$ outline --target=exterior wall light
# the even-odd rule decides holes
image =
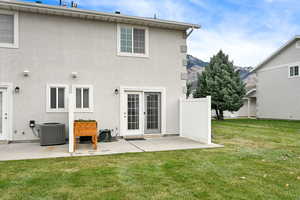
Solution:
[[[14,93],[19,93],[20,91],[20,87],[16,86],[14,90],[16,92]]]
[[[24,77],[28,77],[30,72],[29,70],[25,70],[24,69],[23,74]]]
[[[118,95],[119,94],[119,90],[116,88],[114,91],[115,95]]]
[[[71,74],[72,78],[76,79],[77,77],[78,79],[78,73],[76,72],[72,72]]]

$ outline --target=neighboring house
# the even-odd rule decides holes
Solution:
[[[68,124],[68,98],[71,91],[75,96],[76,112],[75,119],[96,119],[100,128],[112,129],[114,133],[122,136],[133,135],[143,135],[144,133],[179,134],[179,98],[184,96],[185,80],[182,80],[185,72],[186,47],[187,31],[200,28],[199,25],[157,19],[128,16],[116,13],[107,13],[33,3],[14,2],[0,1],[0,140],[30,140],[37,139],[29,126],[29,121],[34,119],[36,123],[51,122],[59,122]]]
[[[300,36],[298,35],[289,41],[282,47],[261,63],[254,70],[257,76],[257,115],[258,118],[286,119],[295,120],[300,120],[300,104],[299,106],[300,98],[300,77],[299,73],[300,59]]]
[[[255,73],[252,73],[253,68],[251,67],[243,67],[245,68],[239,67],[238,69],[241,78],[246,85],[245,84],[246,90],[246,94],[244,98],[244,103],[242,107],[236,112],[233,113],[232,117],[256,117],[256,82],[257,82]]]

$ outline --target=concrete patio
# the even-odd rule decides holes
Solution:
[[[123,139],[113,142],[99,143],[97,151],[92,149],[92,145],[88,144],[79,144],[77,149],[75,153],[68,153],[68,144],[64,145],[48,146],[40,146],[39,143],[22,143],[0,144],[0,161],[11,160],[37,159],[44,158],[68,157],[75,156],[81,156],[102,155],[115,154],[135,152],[144,152],[163,151],[176,150],[191,149],[195,149],[214,148],[223,147],[222,145],[214,144],[205,144],[189,139],[177,136],[170,137],[148,138],[144,140],[133,140],[127,141]]]

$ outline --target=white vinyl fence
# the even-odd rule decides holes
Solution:
[[[211,97],[209,96],[205,98],[189,99],[180,99],[180,136],[192,139],[207,144],[211,144]]]
[[[68,103],[68,112],[69,128],[69,151],[70,153],[74,152],[74,138],[75,140],[73,133],[74,114],[75,106],[75,97],[73,93],[70,93],[68,99],[69,100]]]

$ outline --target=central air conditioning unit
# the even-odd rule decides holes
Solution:
[[[42,146],[55,145],[64,144],[66,143],[65,124],[57,123],[44,123],[38,125],[38,129],[40,140],[40,145]]]

